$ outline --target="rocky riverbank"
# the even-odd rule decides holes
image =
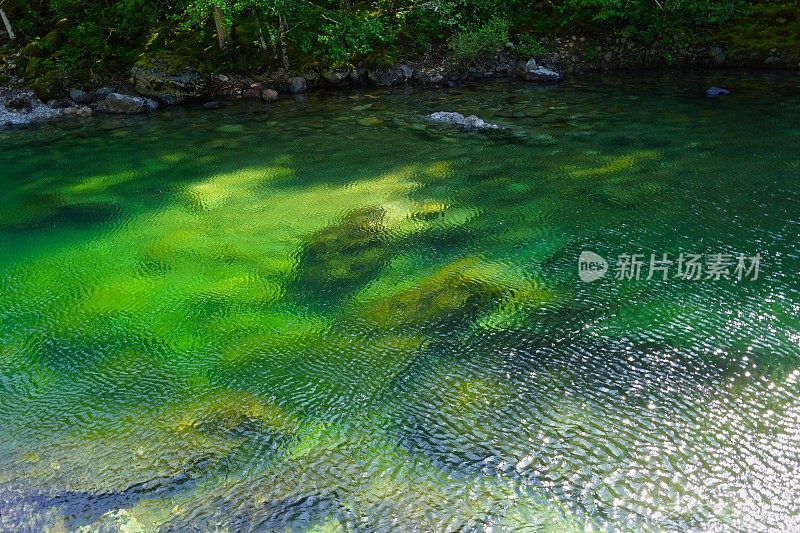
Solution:
[[[389,87],[410,84],[433,88],[446,87],[492,79],[515,78],[534,83],[556,83],[582,72],[666,66],[663,56],[654,57],[648,49],[639,49],[622,39],[606,43],[600,50],[580,37],[554,41],[550,52],[534,58],[520,60],[509,42],[508,49],[467,68],[455,66],[444,57],[429,57],[417,62],[402,63],[386,69],[369,69],[359,66],[353,68],[300,72],[278,71],[249,76],[222,74],[203,76],[190,64],[158,59],[134,66],[127,77],[98,88],[73,87],[44,102],[31,89],[0,88],[0,129],[69,117],[79,119],[89,118],[96,113],[115,114],[135,114],[152,112],[161,107],[203,102],[206,108],[216,108],[231,100],[276,101],[281,98],[317,91],[354,87]],[[699,46],[683,50],[668,62],[674,66],[767,68],[772,69],[800,69],[800,65],[790,52],[775,50],[768,53],[726,51],[718,46]],[[12,80],[21,86],[21,80]]]

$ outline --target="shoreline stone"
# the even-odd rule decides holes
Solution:
[[[261,99],[267,102],[274,102],[278,100],[279,96],[278,92],[272,89],[265,89],[261,94]]]
[[[151,69],[134,66],[131,70],[131,81],[136,91],[145,96],[157,99],[166,105],[176,105],[201,98],[207,93],[208,87],[207,81],[189,65],[184,66],[180,72],[173,73],[167,72],[156,62]]]
[[[94,91],[85,91],[81,89],[74,88],[69,90],[69,96],[72,101],[78,104],[86,105],[95,102],[97,99],[97,93]]]
[[[143,97],[132,96],[118,93],[110,93],[106,98],[97,105],[96,110],[101,113],[112,114],[140,114],[155,111],[158,107],[158,103],[153,100]]]
[[[298,76],[290,78],[288,91],[292,94],[303,94],[307,92],[307,80],[303,77]]]
[[[561,73],[541,65],[538,65],[535,59],[531,59],[526,62],[524,69],[524,77],[527,81],[546,82],[559,82],[564,79],[564,75]]]

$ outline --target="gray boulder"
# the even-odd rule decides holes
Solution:
[[[475,115],[465,116],[456,112],[435,112],[428,116],[427,120],[431,122],[454,125],[471,131],[488,130],[498,130],[502,128],[499,125],[486,122]]]
[[[722,48],[716,46],[709,49],[709,54],[713,60],[717,63],[724,63],[727,57]]]
[[[261,99],[267,102],[274,102],[278,100],[279,96],[278,92],[272,89],[265,89],[261,94]]]
[[[93,112],[91,108],[87,106],[78,106],[74,107],[69,107],[64,109],[63,112],[64,116],[68,117],[71,116],[75,116],[83,118],[88,118],[92,116]]]
[[[369,80],[367,70],[364,68],[355,68],[350,71],[350,81],[355,84],[362,84]]]
[[[147,98],[127,95],[117,93],[110,93],[106,98],[97,105],[96,110],[101,113],[114,114],[140,114],[155,111],[158,107],[158,102]]]
[[[307,92],[307,83],[305,78],[297,76],[299,77],[292,77],[289,81],[289,92],[292,94],[302,94]]]
[[[370,70],[368,72],[368,78],[375,86],[386,87],[398,85],[404,83],[412,78],[414,73],[413,68],[407,65],[399,65],[388,69]]]
[[[110,87],[104,86],[95,91],[96,97],[96,101],[100,101],[103,100],[110,94],[115,91]]]
[[[530,59],[526,64],[524,70],[524,78],[529,81],[548,82],[558,82],[564,80],[564,75],[561,73],[537,64],[534,59]]]
[[[137,92],[143,95],[157,99],[168,105],[173,105],[200,98],[206,94],[208,86],[206,79],[195,71],[192,67],[187,65],[180,72],[169,72],[157,61],[149,68],[133,67],[131,71],[131,80]]]
[[[70,99],[74,101],[75,103],[84,105],[89,104],[95,101],[96,97],[96,93],[93,91],[86,91],[79,89],[74,88],[69,90]]]

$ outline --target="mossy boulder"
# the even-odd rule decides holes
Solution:
[[[45,35],[43,39],[47,47],[51,50],[55,50],[59,48],[63,45],[64,40],[61,32],[57,30],[53,30]]]
[[[55,76],[46,74],[34,80],[31,84],[31,88],[38,99],[44,102],[57,98],[60,94],[62,89],[62,81]]]
[[[131,80],[136,90],[143,95],[155,98],[168,105],[173,105],[202,98],[208,91],[208,84],[206,78],[198,73],[192,62],[176,56],[162,55],[155,58],[144,58],[137,62],[131,71]]]
[[[29,58],[42,58],[46,56],[46,52],[42,46],[36,41],[29,42],[29,44],[22,48],[21,52],[22,56]]]

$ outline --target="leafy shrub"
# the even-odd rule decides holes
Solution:
[[[533,35],[526,34],[519,37],[517,47],[516,45],[515,53],[519,56],[526,59],[542,57],[546,54],[546,50],[540,39]]]
[[[475,29],[459,31],[452,36],[448,43],[448,47],[454,60],[463,67],[474,63],[489,54],[497,52],[502,49],[509,39],[509,25],[505,19],[495,18]]]

